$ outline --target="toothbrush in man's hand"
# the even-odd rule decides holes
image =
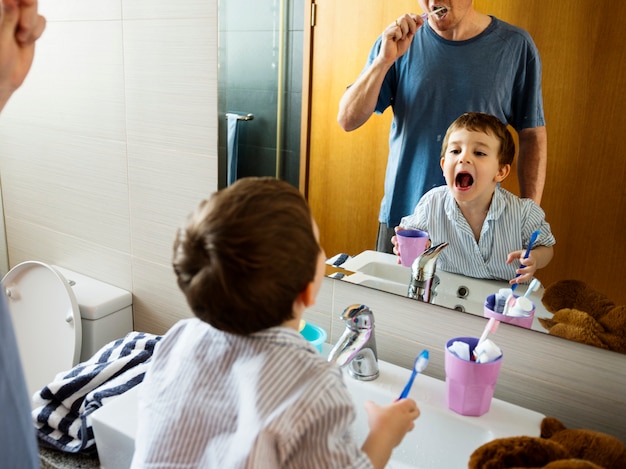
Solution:
[[[540,233],[540,230],[535,230],[531,235],[530,239],[529,244],[523,258],[525,259],[529,257],[530,252],[536,240]],[[517,288],[518,284],[519,283],[516,283],[511,286],[511,290],[513,291]],[[522,268],[526,267],[523,263],[522,265],[521,263],[520,268]],[[517,274],[516,277],[520,277],[520,274]]]
[[[447,8],[443,7],[440,7],[436,9],[427,13],[424,13],[420,16],[422,20],[426,20],[429,16],[435,15],[441,16],[447,12]]]

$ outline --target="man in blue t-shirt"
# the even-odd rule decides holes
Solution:
[[[30,406],[14,332],[5,298],[0,296],[0,404],[2,419],[0,427],[0,466],[14,469],[39,468],[35,430],[30,414]],[[45,19],[37,13],[37,0],[1,0],[0,5],[0,112],[13,93],[23,82],[31,66],[34,53],[34,44],[45,28]]]
[[[338,120],[344,130],[351,131],[365,123],[374,112],[381,113],[388,107],[392,107],[394,115],[390,131],[388,160],[383,198],[379,215],[380,224],[377,245],[379,251],[392,252],[391,238],[402,217],[411,213],[423,194],[432,188],[445,184],[439,165],[441,142],[448,126],[461,114],[474,111],[492,114],[513,127],[519,134],[518,178],[522,197],[530,198],[540,205],[545,179],[547,152],[547,138],[544,117],[541,86],[541,64],[538,51],[529,34],[524,30],[474,10],[471,0],[450,0],[448,6],[424,20],[418,15],[406,14],[387,27],[372,48],[367,64],[360,76],[346,91],[341,99]],[[425,0],[418,0],[424,11],[433,12],[440,4],[429,6]]]

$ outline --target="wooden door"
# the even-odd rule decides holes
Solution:
[[[546,286],[564,277],[584,280],[620,304],[626,304],[623,264],[626,260],[626,160],[621,149],[626,125],[626,27],[626,2],[593,1],[565,2],[546,2],[542,0],[475,0],[475,8],[517,25],[530,32],[542,56],[544,103],[548,133],[548,173],[542,204],[557,240],[554,259],[538,276]],[[311,55],[303,93],[311,95],[308,103],[304,98],[302,184],[321,230],[321,239],[328,255],[343,252],[351,254],[374,248],[387,154],[387,143],[391,112],[372,117],[361,129],[345,133],[336,122],[339,101],[344,90],[362,70],[372,44],[381,31],[397,17],[406,12],[419,13],[416,1],[352,0],[316,0],[316,24],[305,43]],[[504,186],[518,194],[516,176],[512,173]]]
[[[388,150],[388,136],[392,112],[374,116],[362,127],[348,134],[342,130],[336,120],[339,100],[347,86],[354,81],[364,66],[370,49],[380,31],[397,17],[415,7],[416,1],[346,0],[316,0],[316,25],[313,31],[310,100],[310,135],[307,196],[316,219],[321,228],[321,241],[329,256],[341,252],[352,254],[375,248],[379,208],[383,193],[383,186]]]

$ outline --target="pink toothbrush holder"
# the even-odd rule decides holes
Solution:
[[[489,410],[502,362],[502,356],[489,363],[481,363],[463,360],[448,350],[455,340],[469,344],[470,357],[478,342],[479,338],[467,337],[458,337],[448,341],[445,350],[445,367],[447,400],[448,408],[461,415],[468,416],[481,416]]]
[[[491,294],[486,298],[484,306],[484,317],[489,318],[493,318],[501,322],[502,322],[530,329],[532,325],[535,312],[534,304],[529,316],[525,317],[508,316],[494,311],[495,299],[495,294]]]

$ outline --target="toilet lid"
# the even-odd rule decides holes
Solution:
[[[67,280],[54,268],[41,262],[28,261],[17,265],[6,274],[2,281],[12,319],[28,390],[31,396],[53,381],[57,373],[71,369],[78,362],[80,355],[82,333],[81,318],[77,301]]]

